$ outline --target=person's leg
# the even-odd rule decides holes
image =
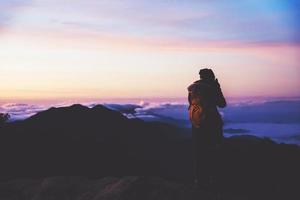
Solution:
[[[211,173],[211,149],[210,151],[211,143],[210,132],[208,132],[207,126],[204,125],[200,128],[193,128],[192,130],[193,144],[193,152],[194,174],[194,182],[198,182],[196,183],[203,186],[207,186],[209,184],[209,180]]]
[[[199,170],[199,181],[203,186],[207,186],[209,184],[210,170],[210,154],[209,150],[206,145],[202,145],[200,149],[199,158],[200,162],[199,163],[200,167],[198,168]]]
[[[193,167],[194,183],[197,184],[198,184],[199,180],[199,166],[200,168],[199,161],[199,132],[200,132],[199,128],[192,127],[192,134],[193,150]]]
[[[220,164],[220,154],[221,146],[223,142],[223,133],[222,126],[214,126],[213,128],[212,126],[211,132],[213,137],[211,139],[212,143],[210,145],[210,160],[209,162],[211,167],[209,168],[210,178],[210,182],[214,185],[218,184],[219,181],[220,171],[219,171],[221,167]]]
[[[198,146],[198,151],[199,169],[198,167],[199,173],[199,181],[201,185],[206,186],[208,185],[209,181],[210,162],[210,156],[209,145],[210,147],[209,138],[209,133],[206,126],[202,126],[200,134],[198,138],[198,142],[199,148]]]

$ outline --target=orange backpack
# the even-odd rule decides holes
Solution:
[[[193,127],[198,128],[200,127],[203,121],[204,117],[204,112],[203,107],[201,103],[201,96],[198,94],[197,93],[194,88],[190,90],[189,89],[189,93],[190,105],[188,111],[189,109],[189,118],[191,122]]]

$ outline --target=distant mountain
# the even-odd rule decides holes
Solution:
[[[137,119],[128,119],[120,113],[100,105],[90,108],[80,105],[74,105],[69,107],[53,108],[39,113],[25,120],[6,124],[0,128],[0,179],[5,180],[15,178],[33,178],[57,176],[85,176],[97,178],[111,176],[153,176],[160,177],[170,180],[184,182],[192,182],[193,176],[192,153],[192,142],[190,137],[185,137],[186,130],[170,125],[158,122],[147,122]],[[251,136],[236,137],[225,139],[224,145],[218,149],[219,158],[215,167],[219,186],[225,193],[239,193],[246,196],[259,195],[269,199],[275,197],[285,197],[298,194],[297,184],[300,179],[300,147],[293,145],[277,144],[268,139],[261,139]]]

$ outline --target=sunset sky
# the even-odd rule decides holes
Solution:
[[[232,97],[259,96],[300,96],[300,1],[294,0],[209,0],[191,0],[187,1],[173,0],[153,0],[149,1],[137,0],[0,0],[0,101],[31,99],[47,99],[122,98],[170,98],[185,97],[188,85],[198,78],[198,72],[201,67],[208,67],[213,69],[222,85],[225,95]]]

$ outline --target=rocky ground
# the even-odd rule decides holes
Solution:
[[[244,197],[210,191],[208,189],[200,188],[195,188],[192,184],[170,181],[157,177],[125,176],[127,177],[108,177],[96,179],[91,179],[83,177],[53,177],[34,179],[21,179],[5,181],[1,181],[0,186],[0,199],[7,200],[195,200],[206,200],[223,199],[239,200],[250,199]]]

